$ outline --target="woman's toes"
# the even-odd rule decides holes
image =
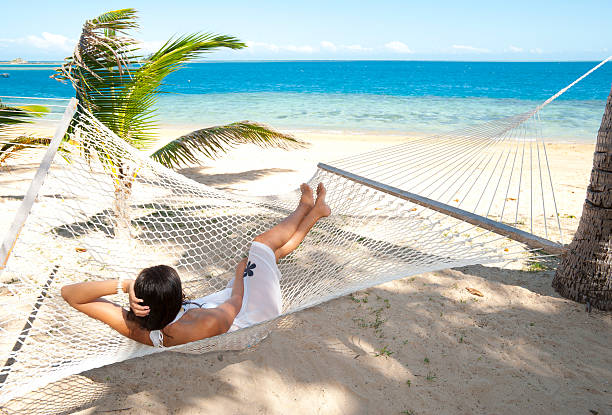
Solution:
[[[315,208],[318,211],[319,215],[323,217],[331,215],[331,210],[325,200],[326,190],[322,182],[318,184],[317,191],[317,199],[315,203]]]
[[[321,182],[320,182],[317,187],[317,196],[319,197],[323,197],[324,199],[326,192],[326,190],[323,183]]]
[[[314,205],[314,199],[313,192],[311,188],[308,184],[304,183],[300,185],[300,189],[302,193],[300,201],[300,203],[307,205],[311,207]]]

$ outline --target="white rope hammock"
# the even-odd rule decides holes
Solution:
[[[161,351],[132,341],[68,306],[59,295],[60,286],[89,279],[104,279],[136,275],[141,268],[162,263],[178,268],[187,295],[196,298],[223,289],[253,238],[285,217],[297,204],[298,193],[266,197],[250,197],[226,193],[193,181],[158,164],[114,135],[74,101],[42,101],[51,111],[32,124],[16,124],[0,131],[0,148],[12,138],[27,135],[56,136],[49,146],[29,145],[30,159],[41,163],[3,244],[0,261],[5,261],[0,286],[0,404],[66,376],[111,363]],[[529,257],[531,248],[561,252],[562,234],[545,145],[538,124],[540,106],[534,111],[437,136],[408,140],[401,145],[320,165],[309,183],[314,188],[320,180],[326,184],[333,215],[319,222],[298,249],[280,263],[284,315],[378,284],[422,272],[475,264],[499,263]],[[277,322],[271,321],[239,331],[172,348],[177,351],[199,353],[222,349],[241,349],[262,339]],[[5,105],[31,104],[31,99],[0,97]],[[5,168],[18,169],[20,159],[13,159]],[[112,298],[120,304],[125,298]]]

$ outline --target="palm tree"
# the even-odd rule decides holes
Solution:
[[[76,96],[81,106],[122,139],[138,149],[148,148],[154,141],[157,127],[155,106],[158,94],[163,91],[163,79],[187,62],[219,48],[241,49],[247,46],[234,37],[207,33],[198,33],[171,38],[158,51],[147,57],[141,56],[137,41],[129,35],[130,30],[138,28],[136,10],[128,8],[105,13],[96,18],[85,22],[81,35],[72,57],[67,58],[62,66],[56,70],[55,79],[70,81],[76,90]],[[197,162],[199,154],[213,159],[237,144],[252,143],[265,147],[289,148],[303,146],[301,141],[258,123],[243,121],[230,124],[201,129],[175,139],[152,153],[152,158],[170,168]],[[118,221],[129,227],[128,203],[135,174],[119,160],[110,159],[108,154],[101,154],[115,183],[116,204],[115,209]],[[90,144],[84,144],[86,153],[90,154],[102,152]],[[75,117],[85,119],[78,111]]]
[[[555,274],[552,284],[556,291],[564,297],[586,304],[589,311],[592,306],[602,310],[612,310],[612,89],[605,108],[597,139],[590,182],[578,228]]]
[[[162,92],[164,78],[181,67],[185,63],[219,48],[241,49],[247,46],[234,37],[207,33],[190,34],[168,40],[158,51],[147,57],[139,55],[138,41],[129,36],[129,30],[138,28],[136,11],[132,9],[122,9],[105,13],[96,18],[85,22],[81,36],[72,57],[67,58],[54,77],[60,80],[70,80],[75,88],[78,102],[111,130],[136,148],[146,148],[154,142],[157,127],[155,106],[158,93]],[[236,144],[251,143],[263,146],[286,148],[305,145],[301,141],[257,123],[243,121],[235,123],[198,130],[179,138],[156,150],[151,157],[168,167],[176,167],[185,163],[196,162],[198,154],[213,158]]]

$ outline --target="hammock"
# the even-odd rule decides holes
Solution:
[[[0,404],[64,377],[104,365],[162,351],[125,338],[106,326],[69,307],[59,295],[60,286],[85,280],[135,276],[141,268],[165,262],[178,268],[187,296],[197,298],[224,288],[253,238],[285,217],[296,205],[299,192],[267,197],[251,197],[227,193],[198,183],[160,165],[116,136],[74,100],[43,101],[52,111],[31,124],[16,124],[0,132],[0,152],[9,138],[47,136],[53,127],[56,134],[48,147],[32,141],[23,145],[39,166],[2,246],[0,280]],[[568,88],[564,89],[533,111],[443,135],[414,139],[390,148],[320,165],[308,183],[313,187],[324,181],[333,214],[318,223],[297,250],[280,262],[283,316],[380,283],[424,272],[476,264],[495,264],[528,259],[535,249],[557,254],[563,250],[563,238],[546,151],[538,125],[540,110]],[[216,350],[242,349],[263,339],[279,319],[220,336],[166,349],[190,353],[203,353]],[[127,307],[125,295],[110,299]],[[13,96],[11,103],[17,105],[27,102]],[[17,158],[8,168],[17,171]]]

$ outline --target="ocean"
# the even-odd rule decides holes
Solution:
[[[380,132],[389,134],[432,133],[444,132],[530,110],[594,66],[598,62],[434,62],[400,61],[294,61],[290,62],[218,62],[190,63],[168,78],[158,102],[160,124],[185,125],[196,128],[245,120],[258,121],[284,131]],[[612,63],[607,63],[546,108],[541,114],[542,135],[552,140],[567,141],[591,141],[595,139],[612,82]],[[0,78],[0,96],[27,96],[53,98],[68,98],[74,95],[72,87],[49,78],[57,64],[43,65],[0,65],[0,73],[9,73],[9,78]]]

